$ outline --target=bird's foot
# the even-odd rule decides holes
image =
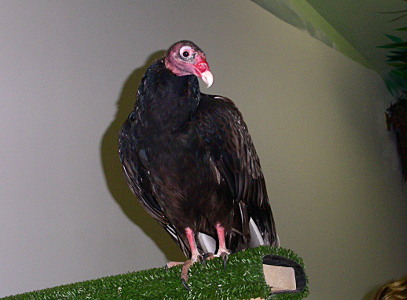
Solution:
[[[166,269],[164,270],[168,270],[168,269],[173,267],[184,263],[185,262],[175,262],[171,261],[167,263],[164,268]]]
[[[181,276],[181,280],[184,287],[189,291],[190,291],[190,288],[187,283],[188,281],[188,273],[189,269],[194,263],[195,262],[191,259],[186,261],[185,262],[182,267]]]
[[[221,257],[223,262],[223,266],[225,270],[226,269],[227,261],[228,261],[228,257],[230,253],[231,252],[227,249],[222,249],[220,248],[215,256],[217,257]]]
[[[203,256],[199,254],[200,255],[192,256],[192,258],[184,262],[182,267],[181,274],[181,280],[184,287],[189,291],[190,291],[190,288],[188,284],[187,283],[189,278],[188,276],[188,272],[190,268],[194,263],[198,261],[202,263],[202,264],[206,264],[206,258]]]
[[[213,253],[209,252],[207,254],[206,252],[203,256],[205,262],[205,264],[207,260],[210,260],[216,257],[215,256]]]

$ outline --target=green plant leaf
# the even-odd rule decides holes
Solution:
[[[405,54],[401,55],[392,55],[386,56],[389,58],[385,61],[388,62],[401,62],[405,64],[407,64],[407,55]]]
[[[400,90],[402,90],[406,89],[406,80],[405,78],[406,74],[402,75],[403,72],[397,72],[396,70],[392,70],[386,74],[384,79],[386,84],[387,89],[388,89],[391,94],[391,95],[396,96],[398,95]]]
[[[399,70],[394,70],[395,74],[396,74],[400,77],[406,79],[407,79],[407,72],[406,72]]]
[[[407,16],[407,12],[406,14],[404,14],[398,17],[391,20],[390,22],[393,22],[403,18]]]
[[[386,36],[394,42],[396,43],[400,43],[403,42],[403,39],[400,38],[396,36],[388,34],[385,34]]]
[[[387,63],[391,66],[395,67],[396,68],[405,68],[406,66],[406,64],[405,63],[393,62],[392,62]]]
[[[382,45],[380,46],[377,47],[379,48],[385,48],[389,49],[398,48],[407,48],[407,42],[404,42],[403,40],[400,42],[394,43]]]

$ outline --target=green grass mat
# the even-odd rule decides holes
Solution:
[[[180,280],[181,266],[172,267],[167,271],[163,268],[157,268],[75,283],[3,298],[8,300],[15,299],[124,299],[249,299],[258,297],[268,299],[302,299],[308,295],[308,280],[305,290],[299,293],[283,294],[270,294],[270,289],[265,282],[263,271],[262,260],[264,255],[273,254],[284,256],[293,260],[303,266],[303,262],[301,258],[289,249],[262,246],[257,248],[247,250],[230,255],[226,269],[223,268],[222,261],[218,258],[207,261],[206,265],[197,263],[192,266],[189,272],[189,281],[190,291],[186,290],[182,285]]]

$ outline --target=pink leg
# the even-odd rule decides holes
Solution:
[[[225,230],[223,226],[222,226],[218,223],[216,226],[217,233],[219,244],[219,248],[217,252],[216,256],[222,256],[223,253],[228,254],[230,254],[229,250],[226,248],[225,237]]]
[[[185,229],[185,230],[188,241],[191,251],[191,259],[189,260],[191,265],[198,260],[198,258],[200,255],[199,251],[197,249],[196,242],[195,240],[193,231],[189,227]],[[184,265],[189,261],[186,262],[168,262],[166,265],[167,268],[171,268],[172,267],[180,264],[184,264]]]
[[[218,223],[216,226],[217,234],[219,243],[219,247],[216,255],[217,257],[221,257],[223,261],[223,265],[226,270],[226,265],[228,258],[229,253],[230,255],[230,251],[226,248],[225,235],[225,230],[223,226],[222,226]]]
[[[185,230],[186,234],[189,244],[191,251],[191,260],[195,263],[200,255],[199,251],[198,251],[195,239],[194,232],[188,226]]]
[[[197,248],[194,233],[188,226],[185,230],[185,231],[191,251],[191,258],[184,263],[182,268],[181,277],[183,285],[189,290],[189,286],[185,283],[188,281],[188,273],[189,269],[201,256]]]

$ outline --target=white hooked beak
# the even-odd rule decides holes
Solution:
[[[212,73],[208,70],[205,71],[200,74],[203,81],[206,83],[207,87],[207,88],[211,87],[211,86],[213,83],[214,79]]]

